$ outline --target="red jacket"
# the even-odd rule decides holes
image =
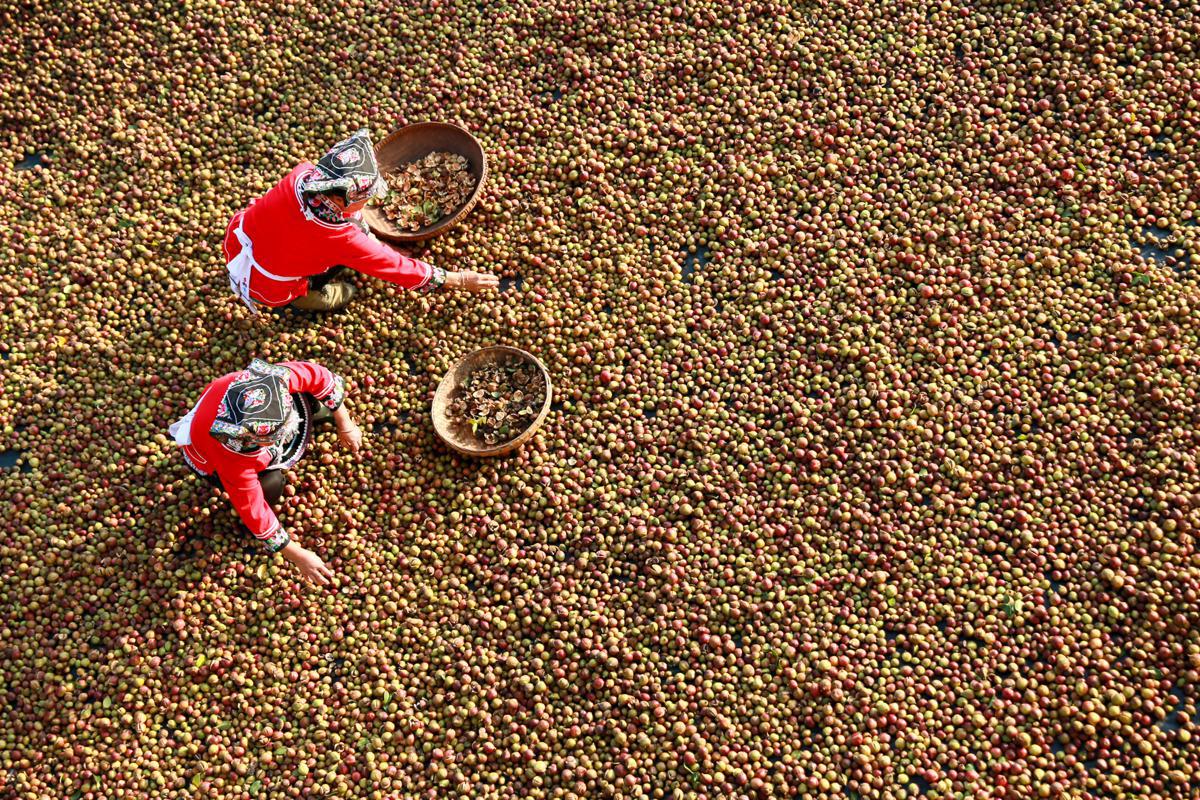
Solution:
[[[191,444],[181,447],[187,460],[202,474],[209,475],[216,473],[243,522],[257,539],[268,539],[279,533],[281,524],[264,497],[257,474],[271,464],[271,455],[265,447],[244,454],[230,449],[212,437],[209,432],[217,413],[218,406],[230,383],[246,374],[238,372],[225,375],[209,384],[202,395],[190,427]],[[325,367],[311,362],[288,361],[281,364],[290,370],[289,391],[293,393],[309,393],[335,411],[341,403],[341,380]]]
[[[231,261],[242,249],[234,232],[240,218],[245,233],[252,243],[254,258],[264,270],[287,280],[273,280],[256,269],[251,272],[250,294],[256,302],[273,307],[285,305],[308,292],[307,278],[339,265],[412,289],[423,287],[432,277],[432,267],[426,263],[403,255],[369,236],[353,223],[331,225],[305,213],[303,200],[297,186],[298,179],[315,166],[304,161],[274,187],[231,220],[224,239],[225,259]]]

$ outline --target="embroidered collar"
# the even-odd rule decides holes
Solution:
[[[323,222],[330,225],[344,225],[350,222],[339,209],[332,204],[327,196],[323,194],[305,195],[303,199],[311,214]]]

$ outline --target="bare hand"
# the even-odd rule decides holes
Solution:
[[[353,421],[349,421],[347,425],[339,425],[337,435],[340,443],[353,453],[357,453],[361,449],[362,435],[361,429]]]
[[[337,432],[339,442],[353,453],[357,453],[361,447],[362,437],[362,432],[353,420],[344,404],[332,413]]]
[[[332,582],[333,572],[327,567],[319,556],[294,542],[290,542],[282,551],[285,558],[295,564],[303,576],[316,585],[327,586]]]
[[[499,278],[494,275],[466,270],[468,271],[448,272],[444,286],[452,289],[474,293],[498,289],[499,285]]]

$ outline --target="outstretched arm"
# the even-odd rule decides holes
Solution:
[[[446,273],[445,287],[453,289],[475,293],[497,289],[499,285],[499,278],[495,275],[470,271],[459,271]]]
[[[343,378],[317,363],[308,361],[289,361],[281,363],[291,371],[288,390],[294,393],[308,393],[335,413],[342,405],[345,395],[345,382]]]
[[[266,501],[257,474],[251,471],[221,474],[222,484],[243,521],[268,553],[280,552],[287,560],[295,564],[304,577],[315,584],[324,586],[331,582],[333,573],[315,553],[303,547],[288,534]]]
[[[385,244],[355,228],[349,228],[346,232],[346,266],[356,270],[410,289],[435,289],[442,287],[472,292],[478,292],[498,288],[499,280],[496,276],[472,271],[448,271],[402,254]]]
[[[435,278],[435,268],[427,263],[404,255],[353,226],[347,226],[341,234],[342,239],[337,257],[341,263],[354,270],[398,285],[408,289],[419,289],[428,285]]]
[[[257,473],[252,470],[238,471],[219,471],[218,473],[223,487],[228,494],[231,502],[242,521],[267,552],[272,553],[280,550],[287,546],[290,541],[289,535],[266,500]]]
[[[345,384],[344,379],[322,366],[314,362],[300,361],[282,362],[293,373],[289,383],[289,391],[308,393],[332,411],[340,442],[352,452],[357,452],[361,446],[362,434],[344,404],[345,396]]]

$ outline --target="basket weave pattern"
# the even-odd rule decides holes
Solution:
[[[451,367],[440,382],[434,396],[431,412],[434,428],[440,438],[450,447],[460,454],[475,457],[493,457],[507,454],[517,449],[534,436],[549,414],[552,400],[552,386],[550,376],[543,363],[534,355],[521,349],[502,345],[496,345],[472,352]],[[493,447],[482,445],[469,432],[457,430],[448,413],[448,409],[454,393],[477,367],[498,361],[501,357],[514,355],[537,365],[545,382],[546,394],[539,414],[521,434],[509,441]]]
[[[487,162],[486,155],[479,141],[465,129],[451,123],[425,122],[406,126],[394,132],[379,142],[374,149],[380,172],[387,175],[401,166],[418,160],[433,152],[447,152],[463,156],[468,162],[471,174],[478,179],[470,196],[457,209],[431,224],[415,231],[401,230],[391,223],[377,207],[369,206],[363,210],[363,218],[375,235],[381,239],[398,243],[411,243],[424,241],[448,230],[460,222],[479,200],[487,178]]]

